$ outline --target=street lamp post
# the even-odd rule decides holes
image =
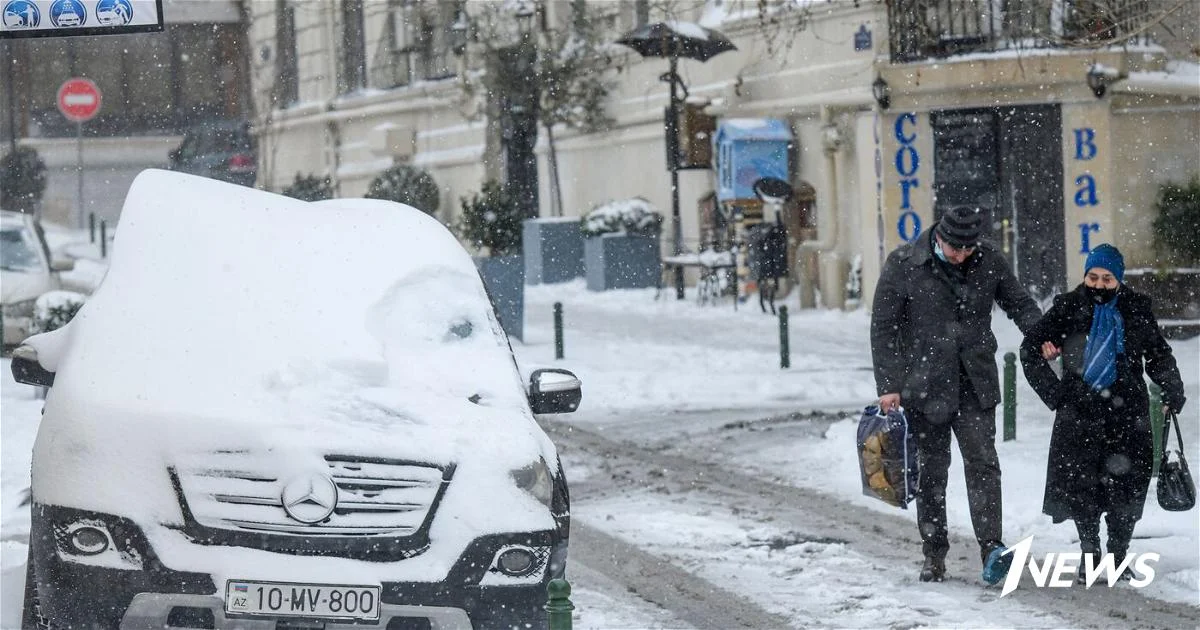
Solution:
[[[678,56],[671,56],[669,60],[669,69],[667,79],[670,84],[669,93],[669,114],[671,118],[666,124],[673,136],[667,144],[669,152],[669,167],[671,176],[673,256],[683,254],[679,180],[679,101],[676,84],[679,80],[677,73]],[[683,300],[685,292],[683,267],[676,265],[674,271],[674,281],[677,300]]]

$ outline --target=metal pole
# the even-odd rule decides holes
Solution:
[[[678,139],[679,106],[676,85],[678,80],[677,69],[677,57],[671,56],[670,61],[669,79],[670,85],[670,114],[672,119],[667,122],[668,128],[673,130],[674,137],[668,148],[673,148],[674,154],[670,156],[670,162],[672,201],[672,209],[673,255],[679,255],[683,252],[682,243],[682,231],[680,209],[680,198],[678,168]],[[684,300],[684,278],[682,265],[675,268],[675,283],[677,300]]]
[[[563,324],[563,308],[561,302],[555,302],[553,306],[554,333],[555,335],[555,358],[559,360],[564,359]]]
[[[107,226],[106,221],[102,219],[100,223],[100,251],[102,259],[106,258],[107,252]]]
[[[1153,458],[1152,475],[1157,477],[1160,466],[1163,448],[1162,441],[1163,437],[1164,417],[1162,405],[1161,388],[1152,382],[1149,386],[1149,414],[1152,431],[1154,454]]]
[[[13,67],[15,60],[14,44],[6,39],[4,43],[5,73],[5,90],[7,94],[7,123],[9,138],[10,152],[15,153],[17,146],[16,114],[15,91]]]
[[[788,311],[786,306],[781,306],[778,311],[780,335],[780,363],[781,369],[788,369],[790,366],[790,347],[788,329]]]
[[[572,612],[575,607],[569,598],[571,591],[569,583],[564,579],[553,579],[547,584],[548,600],[545,608],[548,612],[548,624],[549,630],[572,630]]]
[[[1003,402],[1003,441],[1012,441],[1016,439],[1016,411],[1017,407],[1016,392],[1016,354],[1008,351],[1004,356],[1004,379]]]
[[[82,122],[77,122],[77,205],[76,209],[77,217],[77,227],[82,228],[84,224],[83,195],[84,188],[83,179],[83,151],[82,128]]]
[[[89,234],[89,238],[91,243],[96,243],[96,217],[94,212],[88,213]]]

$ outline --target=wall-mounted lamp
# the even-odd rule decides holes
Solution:
[[[873,95],[880,108],[886,111],[890,106],[890,85],[879,75],[872,84],[872,89]]]
[[[1127,76],[1116,69],[1105,66],[1101,64],[1093,64],[1088,70],[1086,77],[1087,84],[1097,98],[1102,98],[1106,93],[1108,86],[1117,81],[1123,79]]]

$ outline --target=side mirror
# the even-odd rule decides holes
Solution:
[[[75,266],[75,261],[70,259],[56,259],[51,261],[50,268],[52,272],[68,272],[73,270]]]
[[[38,360],[37,352],[31,345],[21,345],[12,352],[11,363],[11,370],[14,378],[18,383],[46,387],[54,386],[55,373],[45,369]]]
[[[582,383],[572,372],[562,369],[538,369],[533,372],[530,378],[528,398],[531,409],[535,414],[552,414],[573,412],[578,408],[582,395]]]

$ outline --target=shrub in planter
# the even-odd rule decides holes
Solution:
[[[1168,183],[1161,185],[1155,205],[1158,215],[1153,224],[1156,249],[1172,252],[1188,264],[1200,264],[1200,198],[1200,177],[1195,177],[1186,185]]]
[[[664,218],[646,199],[636,197],[605,203],[595,208],[583,218],[580,228],[585,237],[584,251],[587,285],[590,290],[604,290],[618,288],[643,288],[658,285],[661,267],[659,238]]]
[[[304,201],[319,201],[333,198],[333,190],[330,177],[326,176],[320,178],[311,174],[303,176],[298,172],[292,184],[284,188],[281,194]]]
[[[27,213],[34,212],[40,202],[46,186],[45,164],[34,148],[21,146],[5,154],[0,160],[0,207],[11,210]]]
[[[86,299],[82,294],[70,291],[50,291],[38,297],[36,301],[30,333],[35,334],[54,331],[70,322],[83,305]]]
[[[435,217],[440,204],[440,190],[431,175],[422,169],[408,165],[396,165],[384,171],[371,182],[365,197],[372,199],[382,199],[407,204]]]
[[[486,252],[486,256],[474,259],[498,315],[502,327],[508,335],[523,340],[524,292],[524,266],[521,254],[522,238],[522,211],[515,197],[498,182],[491,180],[484,184],[480,192],[470,197],[461,199],[462,213],[454,228],[459,237],[477,248]]]
[[[477,248],[486,249],[489,256],[501,256],[520,253],[523,215],[516,197],[500,183],[494,180],[488,180],[483,186],[480,192],[469,198],[461,198],[462,213],[456,227],[459,236]]]

